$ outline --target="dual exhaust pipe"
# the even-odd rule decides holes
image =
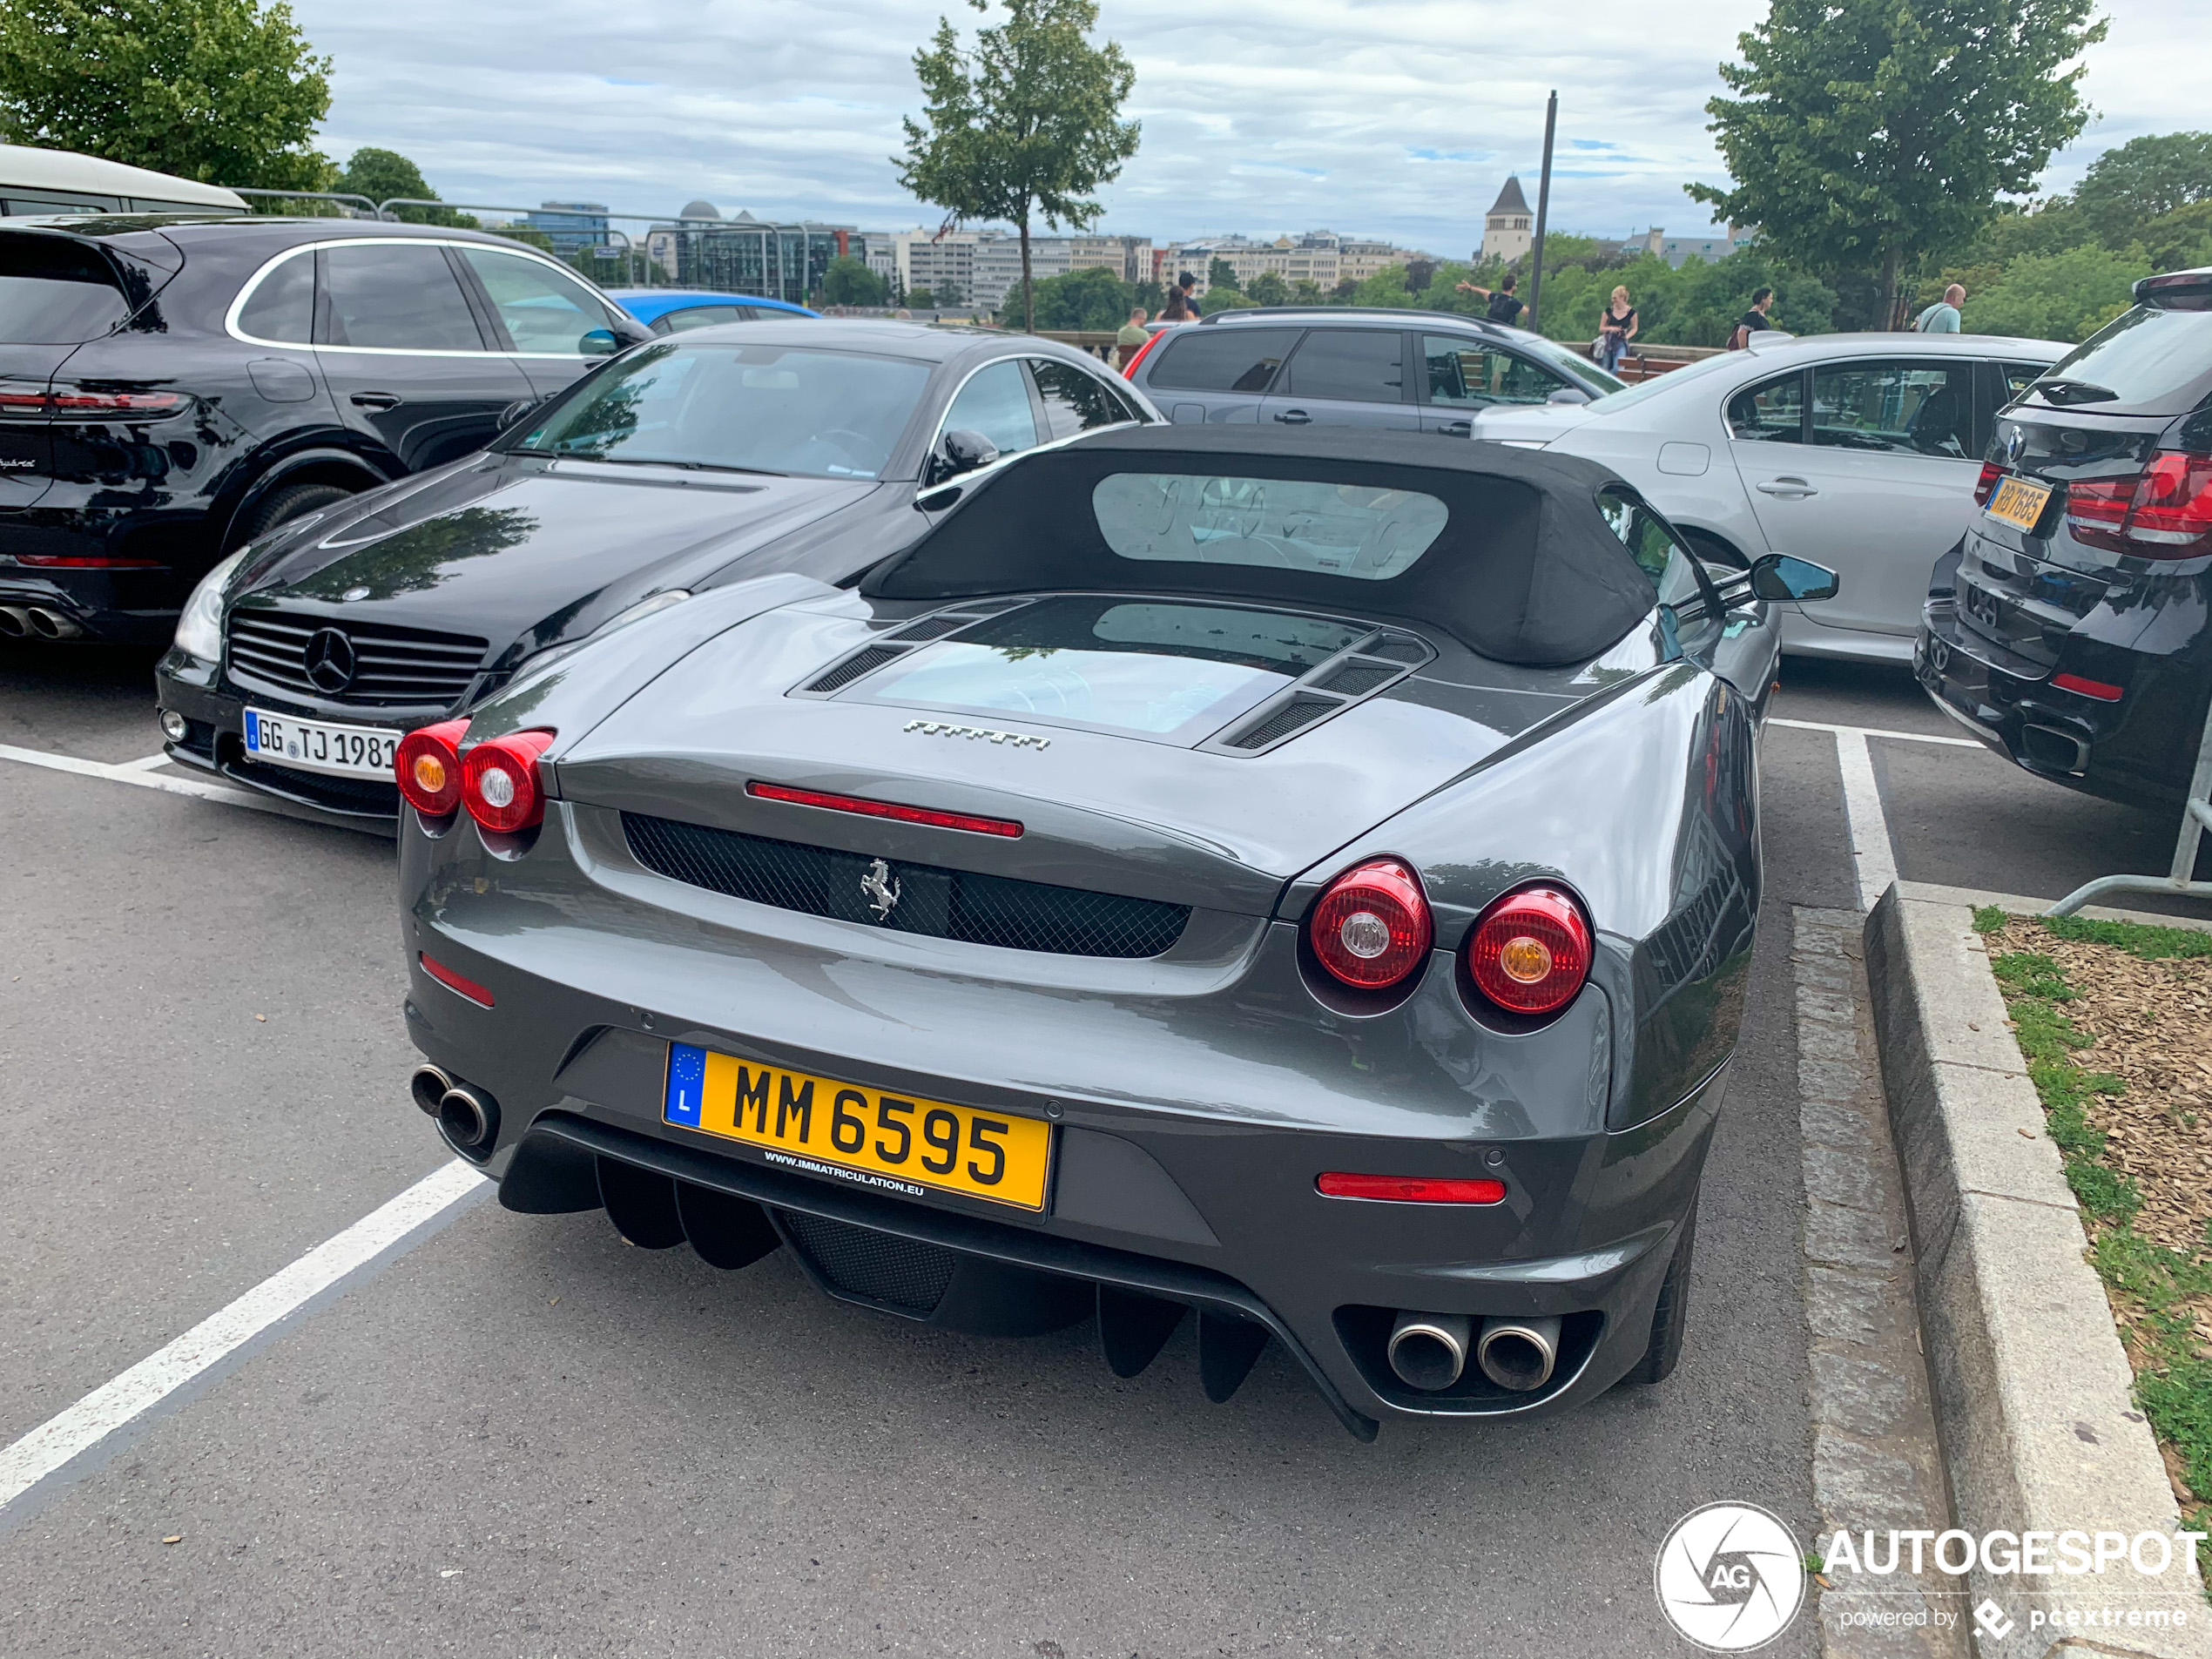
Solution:
[[[50,607],[0,604],[0,638],[35,638],[56,641],[78,637],[85,632],[84,627],[67,613]]]
[[[1498,1386],[1520,1393],[1535,1392],[1550,1380],[1557,1363],[1561,1317],[1482,1318],[1478,1326],[1471,1315],[1399,1312],[1393,1326],[1386,1352],[1393,1372],[1409,1386],[1424,1393],[1439,1393],[1458,1382],[1471,1358],[1484,1376]]]
[[[420,1109],[436,1121],[442,1138],[460,1155],[477,1163],[489,1157],[496,1143],[499,1122],[498,1104],[489,1092],[455,1077],[434,1064],[420,1065],[410,1078],[410,1095]]]

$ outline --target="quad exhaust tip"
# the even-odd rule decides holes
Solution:
[[[455,1080],[440,1067],[426,1063],[416,1068],[410,1079],[410,1095],[415,1103],[422,1112],[435,1118],[438,1116],[442,1097],[454,1085]]]
[[[30,610],[19,605],[0,604],[0,637],[20,639],[30,636],[33,631]]]
[[[1550,1379],[1556,1363],[1561,1326],[1559,1315],[1534,1318],[1490,1318],[1484,1321],[1476,1342],[1476,1360],[1486,1378],[1502,1387],[1525,1393],[1540,1389]]]
[[[1472,1316],[1403,1312],[1397,1314],[1386,1350],[1393,1372],[1409,1387],[1425,1393],[1440,1393],[1459,1382],[1471,1359],[1491,1383],[1515,1393],[1540,1390],[1552,1379],[1557,1359],[1561,1319],[1558,1316],[1528,1318],[1491,1318],[1481,1320],[1478,1328]]]
[[[1422,1313],[1407,1311],[1398,1314],[1387,1343],[1387,1359],[1394,1373],[1410,1387],[1426,1393],[1440,1392],[1459,1381],[1473,1347],[1471,1317],[1465,1315]]]
[[[84,630],[74,618],[61,611],[45,607],[6,607],[8,610],[21,617],[30,635],[44,639],[57,641],[77,637],[84,635]]]
[[[439,1099],[436,1116],[441,1133],[456,1152],[479,1162],[491,1152],[496,1142],[499,1118],[496,1103],[487,1094],[465,1082],[455,1081]]]

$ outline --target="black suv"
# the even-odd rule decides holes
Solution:
[[[1493,405],[1592,401],[1626,383],[1542,336],[1452,313],[1416,309],[1284,307],[1227,311],[1163,332],[1130,366],[1130,376],[1174,422],[1352,426],[1469,438],[1474,411]]]
[[[1939,706],[2025,769],[2098,795],[2141,803],[2177,803],[2188,794],[2212,687],[2212,268],[2149,278],[2135,285],[2135,307],[2067,356],[2000,413],[1975,494],[1982,509],[1959,549],[1938,564],[1914,656],[1918,677]]]
[[[509,239],[463,231],[326,219],[118,215],[0,221],[0,636],[165,640],[197,579],[228,551],[277,525],[404,475],[467,455],[495,436],[510,407],[535,403],[649,332],[565,266]]]

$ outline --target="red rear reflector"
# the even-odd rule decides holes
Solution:
[[[495,1006],[495,999],[489,989],[431,958],[426,953],[418,953],[418,961],[426,973],[464,998],[488,1008]]]
[[[1008,838],[1019,838],[1023,833],[1022,823],[798,788],[754,780],[747,784],[747,792],[752,797],[886,819]]]
[[[1492,1204],[1502,1202],[1507,1193],[1504,1182],[1493,1178],[1398,1177],[1335,1171],[1318,1176],[1316,1187],[1323,1196],[1400,1203]]]
[[[1992,462],[1985,462],[1974,489],[1973,499],[1978,506],[1986,505],[1997,484],[2005,475],[2006,469]]]
[[[2124,696],[2123,687],[2094,680],[2071,673],[2060,673],[2054,676],[2051,684],[2055,687],[2105,702],[2117,702]]]
[[[44,568],[98,569],[165,569],[157,560],[94,556],[58,556],[17,554],[17,562],[23,566]]]

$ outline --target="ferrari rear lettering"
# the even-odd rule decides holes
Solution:
[[[955,1104],[879,1093],[860,1084],[753,1064],[688,1044],[670,1045],[662,1118],[668,1124],[752,1146],[772,1158],[813,1174],[828,1173],[917,1195],[927,1190],[957,1193],[1037,1211],[1044,1210],[1054,1137],[1050,1124],[1037,1118],[981,1112]],[[827,1133],[820,1143],[813,1140],[814,1108],[824,1106]]]

